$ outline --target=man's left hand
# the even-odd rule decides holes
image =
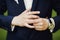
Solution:
[[[49,24],[48,23],[48,19],[44,18],[40,18],[36,19],[37,21],[37,23],[32,24],[35,26],[35,30],[42,31],[47,30]]]

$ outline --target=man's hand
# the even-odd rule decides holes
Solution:
[[[34,19],[36,19],[40,17],[36,15],[33,14],[39,14],[41,12],[37,11],[30,11],[30,9],[28,10],[26,10],[19,15],[14,17],[12,21],[12,25],[14,25],[22,27],[24,26],[29,28],[33,28],[35,27],[28,24],[32,24],[36,22],[38,22],[33,20]]]
[[[40,18],[36,19],[37,23],[32,24],[35,26],[35,30],[42,31],[43,31],[47,29],[49,24],[48,23],[48,19],[42,18]]]

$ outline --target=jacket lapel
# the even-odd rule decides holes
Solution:
[[[23,0],[19,0],[20,9],[21,8],[23,9],[21,10],[26,10],[25,5]],[[37,0],[33,0],[32,8],[31,11],[34,11],[37,3]]]
[[[37,0],[33,0],[32,8],[31,11],[34,11],[37,3]]]
[[[17,0],[19,1],[19,5],[21,10],[26,10],[25,5],[23,0]]]

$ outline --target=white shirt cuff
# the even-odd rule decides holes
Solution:
[[[13,25],[11,25],[11,31],[14,31],[15,26]]]

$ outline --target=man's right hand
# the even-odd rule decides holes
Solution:
[[[21,26],[19,27],[24,27],[24,26],[29,28],[33,28],[35,27],[28,24],[32,24],[36,22],[37,21],[33,20],[39,18],[39,16],[33,14],[39,14],[41,12],[37,11],[30,11],[30,9],[28,10],[26,10],[19,15],[14,17],[12,21],[12,25]]]

